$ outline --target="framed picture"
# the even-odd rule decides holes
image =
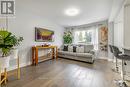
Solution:
[[[53,42],[54,40],[54,31],[42,28],[39,28],[35,27],[35,41],[40,42]]]

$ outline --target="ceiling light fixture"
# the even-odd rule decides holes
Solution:
[[[79,14],[79,10],[75,8],[72,8],[65,10],[65,14],[69,16],[75,16]]]

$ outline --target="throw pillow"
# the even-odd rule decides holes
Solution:
[[[78,53],[84,53],[84,46],[77,46],[76,51]]]
[[[73,46],[69,45],[71,46],[68,46],[68,50],[69,52],[73,52]]]
[[[68,45],[64,45],[63,50],[64,51],[68,51]]]
[[[76,46],[73,46],[73,52],[76,52]]]

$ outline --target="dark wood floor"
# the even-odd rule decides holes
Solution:
[[[118,79],[117,78],[114,72],[112,72],[110,65],[111,65],[110,63],[104,60],[96,60],[94,64],[90,64],[81,62],[64,59],[58,59],[58,61],[55,61],[51,60],[40,63],[39,64],[38,66],[29,66],[21,69],[21,79],[19,80],[17,80],[17,78],[13,76],[11,76],[7,79],[9,80],[6,87],[117,87],[114,82],[114,79]]]

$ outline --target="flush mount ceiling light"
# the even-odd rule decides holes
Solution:
[[[79,10],[75,8],[72,8],[65,10],[65,14],[69,16],[75,16],[79,14]]]

